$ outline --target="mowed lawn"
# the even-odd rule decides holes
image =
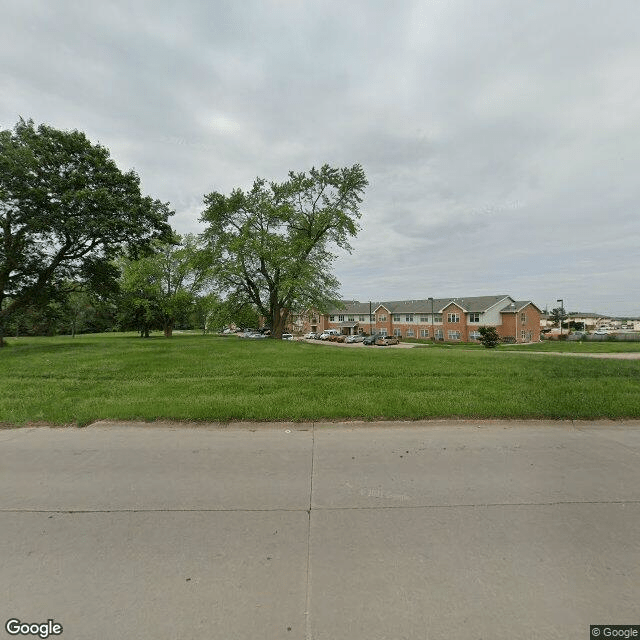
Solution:
[[[107,334],[75,337],[8,339],[9,345],[0,351],[0,424],[13,425],[39,423],[83,425],[99,419],[142,420],[229,421],[233,420],[288,421],[358,419],[411,419],[453,417],[476,418],[536,418],[569,419],[640,417],[640,360],[626,361],[528,354],[505,350],[429,348],[397,349],[378,347],[347,348],[316,344],[179,334],[170,339],[155,337],[145,340],[131,334]]]

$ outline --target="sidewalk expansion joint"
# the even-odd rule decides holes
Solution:
[[[640,505],[640,499],[632,500],[592,500],[576,501],[564,500],[541,502],[470,503],[464,503],[435,505],[392,505],[330,507],[294,508],[250,509],[246,508],[224,509],[127,509],[0,509],[0,513],[80,514],[141,513],[294,513],[305,513],[309,520],[308,542],[310,550],[310,521],[312,512],[362,511],[407,510],[458,509],[508,507],[536,507],[582,505]]]

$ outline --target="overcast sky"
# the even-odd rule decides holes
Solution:
[[[553,308],[562,297],[568,310],[640,316],[640,1],[534,0],[405,0],[231,0],[134,1],[0,0],[0,129],[12,128],[20,116],[64,129],[78,129],[107,147],[122,170],[136,169],[145,193],[170,203],[176,213],[171,222],[179,233],[201,232],[202,197],[208,192],[250,187],[255,177],[284,181],[289,170],[302,171],[326,163],[338,167],[362,164],[370,183],[362,207],[361,230],[351,255],[342,253],[334,265],[345,297],[363,301],[504,294]]]

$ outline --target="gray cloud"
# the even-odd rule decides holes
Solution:
[[[108,147],[121,168],[136,168],[147,193],[171,203],[177,212],[173,224],[180,232],[197,232],[203,194],[249,186],[257,175],[280,181],[288,172],[328,163],[340,166],[362,163],[371,183],[363,207],[362,230],[350,255],[341,254],[335,264],[345,296],[367,299],[508,293],[544,306],[563,296],[570,308],[640,316],[638,273],[640,269],[637,168],[640,157],[640,49],[636,34],[640,8],[634,1],[546,0],[526,4],[495,0],[416,1],[399,3],[277,0],[156,2],[91,2],[25,0],[5,3],[0,30],[0,125],[7,129],[22,115],[63,128],[77,128]]]

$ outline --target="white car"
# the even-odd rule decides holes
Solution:
[[[608,335],[609,333],[610,332],[606,329],[602,328],[601,329],[597,329],[594,333],[596,335]]]
[[[282,339],[285,340],[293,340],[293,335],[289,333],[283,333],[282,335]]]

